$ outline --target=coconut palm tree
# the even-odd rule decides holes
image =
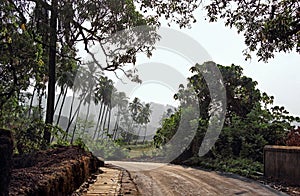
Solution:
[[[109,87],[113,88],[109,90],[111,90],[111,99],[109,103],[109,112],[108,116],[107,131],[107,136],[110,132],[110,128],[111,120],[112,109],[117,105],[115,99],[118,99],[116,98],[117,94],[117,89],[112,86]]]
[[[97,99],[95,95],[95,90],[97,82],[97,78],[101,76],[101,73],[97,71],[97,68],[94,62],[88,62],[87,65],[86,77],[87,87],[86,96],[83,103],[84,105],[88,104],[86,115],[85,119],[84,124],[83,132],[85,132],[89,114],[90,112],[90,106],[92,101],[97,101]]]
[[[99,102],[101,102],[100,111],[99,109],[98,119],[96,124],[96,128],[94,134],[94,139],[96,139],[96,133],[98,132],[97,140],[99,138],[101,130],[103,131],[102,136],[104,133],[104,131],[107,117],[110,105],[111,105],[112,92],[114,87],[113,86],[113,81],[109,79],[106,77],[101,77],[98,81],[98,83],[96,89],[96,100]]]
[[[114,125],[112,138],[115,140],[117,136],[117,133],[119,126],[121,114],[124,109],[127,108],[128,104],[128,98],[125,93],[126,92],[117,92],[115,96],[114,95],[114,99],[117,109],[116,120]]]
[[[145,136],[144,134],[143,144],[144,142],[147,129],[147,125],[150,121],[150,117],[151,113],[152,112],[150,108],[150,104],[148,103],[146,104],[144,105],[146,106],[143,106],[137,117],[137,123],[140,124],[138,132],[138,136],[135,142],[136,144],[139,138],[141,127],[144,126],[145,130]]]
[[[143,120],[143,123],[145,127],[145,130],[144,134],[143,143],[144,144],[146,136],[147,128],[147,126],[150,121],[150,119],[152,111],[150,108],[151,106],[148,102],[143,108],[142,112],[141,112]]]
[[[74,80],[74,84],[72,90],[73,90],[73,94],[71,107],[70,109],[68,127],[67,125],[66,133],[68,133],[71,126],[75,118],[75,123],[72,134],[71,139],[71,143],[73,142],[75,134],[76,127],[76,123],[78,120],[81,106],[86,96],[87,82],[86,84],[85,75],[86,77],[85,71],[86,71],[83,67],[79,67],[78,71],[76,75],[76,79]],[[74,99],[76,98],[76,94],[79,93],[78,100],[79,98],[79,103],[76,109],[73,114],[72,116],[72,114]]]
[[[61,91],[63,94],[63,99],[60,108],[56,124],[57,126],[59,123],[59,122],[61,115],[62,111],[65,101],[68,90],[68,89],[73,87],[74,80],[76,76],[77,70],[76,70],[77,68],[74,69],[69,72],[67,72],[63,73],[61,79],[60,78],[59,82],[61,86]],[[55,104],[58,105],[58,103]]]
[[[138,115],[139,113],[142,109],[143,105],[141,103],[139,98],[135,97],[133,101],[129,104],[129,109],[131,113],[132,122],[131,129],[133,130],[129,130],[127,131],[132,131],[133,133],[135,125],[136,124],[137,126],[138,122]],[[128,143],[130,143],[131,137],[130,138]]]

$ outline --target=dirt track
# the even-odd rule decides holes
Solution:
[[[119,162],[108,162],[110,163],[124,168],[130,171],[132,177],[142,195],[168,196],[169,195],[205,195],[203,196],[212,195],[255,195],[286,195],[270,188],[248,179],[234,175],[219,174],[215,172],[210,172],[188,167],[184,167],[175,165],[156,163]]]

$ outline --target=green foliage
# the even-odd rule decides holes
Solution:
[[[204,156],[207,158],[222,160],[233,159],[246,159],[261,162],[263,161],[263,147],[268,144],[271,145],[283,145],[285,136],[292,127],[291,123],[300,119],[290,116],[284,107],[272,106],[274,97],[270,97],[266,94],[259,91],[256,87],[257,83],[250,78],[243,75],[242,68],[236,65],[226,66],[217,65],[223,77],[223,82],[225,86],[227,98],[227,105],[224,125],[217,141],[212,149]],[[188,157],[197,156],[203,138],[207,130],[207,126],[210,119],[209,113],[212,106],[209,90],[205,80],[202,74],[203,69],[202,65],[197,65],[191,68],[194,75],[189,79],[190,83],[186,89],[181,87],[175,97],[181,102],[181,109],[169,118],[164,120],[161,128],[158,129],[153,141],[157,147],[164,145],[173,137],[177,130],[179,123],[187,123],[180,120],[180,115],[187,111],[185,107],[192,101],[189,101],[191,92],[195,91],[197,95],[200,111],[200,115],[199,119],[195,119],[184,125],[188,131],[191,122],[198,123],[198,130],[196,136],[187,150],[183,153]]]
[[[63,138],[66,138],[67,134],[66,133],[61,127],[57,126],[52,126],[50,130],[51,130],[51,134],[54,141],[51,142],[51,145],[55,145],[58,144],[56,145],[69,146],[70,144],[71,143],[67,141]],[[55,141],[54,139],[55,137]]]
[[[155,16],[144,16],[136,9],[134,0],[115,1],[105,0],[100,3],[96,1],[87,2],[75,1],[53,1],[52,3],[40,1],[34,3],[27,1],[1,1],[0,15],[1,19],[0,26],[0,68],[1,72],[0,77],[0,100],[1,114],[5,112],[2,107],[11,97],[18,97],[21,91],[26,91],[31,85],[39,97],[39,110],[43,110],[41,107],[42,97],[45,93],[46,83],[49,81],[48,89],[54,89],[55,82],[65,91],[73,85],[74,76],[73,72],[79,60],[76,56],[76,49],[75,44],[81,41],[85,46],[85,50],[89,52],[89,44],[97,41],[102,43],[105,39],[110,38],[114,33],[137,26],[151,24],[157,25],[158,18]],[[125,46],[129,49],[123,53],[111,55],[111,51],[105,51],[104,53],[115,57],[112,59],[107,58],[107,65],[96,64],[102,69],[113,71],[126,64],[130,63],[135,64],[137,51],[142,51],[151,56],[152,47],[157,37],[149,36],[135,47],[131,41],[129,46]],[[52,124],[54,93],[49,91],[48,96],[46,118],[47,123]],[[126,75],[137,81],[139,80],[134,77],[131,72]],[[118,39],[110,40],[112,45],[119,41]],[[106,106],[111,98],[105,98]],[[111,95],[107,91],[101,95]],[[139,119],[145,122],[145,116]],[[90,96],[83,103],[89,102]],[[49,140],[49,133],[45,139]],[[145,9],[151,5],[143,6]],[[181,8],[182,11],[189,9]],[[49,40],[49,31],[51,35]],[[56,67],[56,73],[53,72]]]
[[[77,127],[75,135],[75,140],[73,144],[92,152],[95,155],[105,159],[106,160],[118,160],[124,158],[128,156],[127,150],[121,147],[121,144],[125,143],[124,142],[124,141],[120,139],[116,141],[111,140],[111,138],[106,135],[104,138],[104,134],[102,138],[103,139],[99,139],[95,140],[92,136],[92,134],[85,130],[94,127],[94,122],[91,120],[86,122],[86,121],[79,118],[77,122]]]
[[[299,54],[300,50],[300,44],[299,46],[300,38],[299,33],[300,27],[299,23],[300,9],[298,1],[255,1],[247,2],[249,1],[229,0],[224,1],[216,0],[212,0],[206,7],[208,14],[209,20],[213,22],[218,20],[218,18],[225,20],[225,25],[231,27],[235,27],[239,33],[243,33],[245,40],[245,44],[249,47],[244,52],[246,59],[250,58],[251,52],[255,51],[260,60],[266,61],[271,58],[273,58],[275,52],[289,52],[295,49]]]
[[[82,138],[78,137],[80,138],[78,138],[74,141],[74,145],[79,146],[79,147],[84,149],[87,150],[88,150],[88,148]]]
[[[96,141],[90,141],[87,143],[88,149],[92,152],[97,156],[104,158],[106,160],[118,160],[129,157],[128,156],[128,150],[124,148],[117,143],[112,141],[113,140],[100,140]]]
[[[195,157],[193,157],[183,162],[184,164],[188,165],[199,166],[206,169],[232,173],[238,174],[242,176],[248,177],[256,179],[260,177],[263,173],[263,164],[260,162],[256,162],[246,158],[240,158],[232,159],[234,158],[218,159],[220,158],[215,159]]]
[[[36,110],[36,108],[32,108],[33,114],[29,116],[28,114],[29,108],[28,106],[24,105],[24,103],[18,101],[26,99],[26,95],[21,94],[19,98],[13,96],[8,99],[3,106],[1,112],[0,123],[0,127],[11,130],[13,134],[15,146],[15,152],[20,154],[27,153],[38,150],[46,146],[42,138],[43,133],[46,126],[40,118],[41,114],[39,114],[39,110]]]
[[[154,144],[157,148],[167,143],[172,137],[176,132],[178,128],[180,120],[181,115],[181,111],[180,110],[173,114],[168,118],[165,118],[162,123],[162,127],[157,129],[156,133],[154,137]]]

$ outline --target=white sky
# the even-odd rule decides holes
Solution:
[[[191,29],[179,29],[174,24],[171,28],[178,30],[181,32],[185,33],[198,41],[211,56],[214,62],[223,65],[229,65],[234,64],[242,66],[244,70],[244,74],[252,78],[258,82],[258,88],[262,91],[274,96],[276,105],[284,106],[291,114],[300,115],[300,55],[295,52],[289,53],[276,53],[274,59],[270,59],[268,63],[260,62],[259,63],[254,53],[251,61],[244,61],[245,58],[242,53],[242,50],[246,48],[243,35],[239,35],[236,30],[225,26],[223,22],[210,23],[204,19],[203,15],[199,12],[196,14],[197,18],[197,22],[193,24]],[[150,95],[153,90],[145,86],[145,90],[140,90],[141,92],[136,95],[146,98],[148,94]],[[165,95],[161,102],[167,102],[167,96]]]
[[[275,104],[284,106],[291,114],[300,115],[300,105],[299,101],[300,95],[300,79],[299,75],[300,71],[300,55],[295,52],[289,53],[276,53],[274,59],[270,59],[268,63],[258,62],[254,52],[252,56],[252,60],[244,61],[245,58],[242,54],[242,50],[246,48],[244,41],[243,35],[239,35],[235,29],[231,29],[225,26],[223,22],[213,23],[206,22],[203,17],[200,16],[197,23],[193,25],[192,29],[183,31],[196,39],[197,39],[208,52],[216,63],[224,65],[229,65],[233,63],[242,66],[244,70],[244,74],[252,78],[258,82],[258,88],[263,91],[275,97]]]
[[[231,29],[225,26],[223,22],[210,23],[204,19],[204,15],[200,11],[196,13],[197,23],[193,24],[191,29],[180,29],[174,24],[171,28],[175,29],[189,36],[197,41],[209,54],[214,62],[223,65],[229,65],[234,64],[242,66],[244,70],[244,74],[252,78],[258,82],[258,88],[262,91],[274,96],[276,105],[284,106],[291,114],[300,115],[300,106],[299,102],[300,92],[300,77],[298,76],[300,69],[300,55],[295,52],[289,53],[283,53],[275,54],[275,59],[270,59],[268,63],[258,62],[254,52],[251,61],[244,61],[245,57],[242,54],[242,50],[246,48],[243,36],[238,34],[235,29]],[[173,99],[173,95],[177,90],[166,82],[150,82],[146,80],[143,84],[139,85],[136,84],[132,91],[128,92],[128,96],[132,99],[136,96],[147,102],[153,101],[160,103],[176,105]],[[145,64],[158,64],[162,63],[172,67],[185,76],[188,76],[188,69],[192,66],[188,59],[163,49],[159,49],[153,53],[152,58],[148,59],[143,56],[137,59],[137,66]],[[160,70],[155,70],[152,74],[155,79],[156,71],[160,73]],[[179,78],[177,82],[181,83],[185,81]],[[166,77],[171,77],[168,73],[164,73]],[[116,83],[121,84],[116,79]],[[178,40],[173,41],[178,43]]]

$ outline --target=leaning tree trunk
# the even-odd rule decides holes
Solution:
[[[107,107],[105,107],[105,104],[104,106],[101,118],[98,132],[97,139],[99,139],[102,125],[103,124],[103,120],[105,115],[105,113],[107,109]],[[103,138],[104,131],[103,129],[102,138]]]
[[[64,104],[68,89],[68,87],[66,87],[63,98],[60,108],[59,115],[58,113],[58,118],[56,124],[57,126],[59,123],[62,111]]]
[[[79,109],[75,112],[74,117],[75,115],[76,114],[75,124],[74,127],[72,136],[71,145],[72,143],[73,142],[76,129],[79,116],[81,105],[84,99],[83,97],[82,100],[81,100],[77,109]],[[76,113],[77,112],[77,115]],[[73,119],[72,120],[73,122]]]
[[[117,139],[116,138],[118,126],[119,121],[120,117],[119,109],[118,108],[118,112],[116,120],[113,131],[113,140]]]
[[[77,112],[75,123],[75,125],[73,131],[71,140],[71,144],[72,144],[74,139],[75,133],[77,127],[77,123],[79,116],[79,115],[80,107],[81,103],[78,108],[79,108],[79,110]]]
[[[63,87],[62,87],[58,97],[55,105],[54,112],[56,111],[60,100],[62,95],[63,95]]]
[[[88,122],[88,118],[90,110],[90,104],[91,104],[89,101],[88,105],[86,117],[84,123],[83,133],[86,132],[86,127]]]
[[[57,127],[59,124],[60,119],[61,115],[65,100],[67,93],[68,87],[66,87],[63,98],[60,108],[56,124]],[[54,140],[55,138],[55,135],[53,135],[51,140],[51,144]],[[64,136],[63,137],[64,139]]]
[[[105,132],[105,127],[108,115],[109,110],[109,106],[108,105],[105,113],[105,116],[103,126],[103,133]],[[103,136],[102,134],[102,139],[103,137]],[[107,133],[107,132],[106,131],[106,133]]]
[[[107,129],[107,136],[109,134],[110,128],[111,115],[112,109],[110,105],[109,110],[108,122]]]
[[[95,140],[97,132],[99,125],[102,112],[103,104],[105,103],[102,102],[100,107],[99,112],[98,118],[95,130],[93,137],[93,140]]]
[[[73,122],[76,115],[78,114],[83,101],[83,99],[81,99],[78,106],[73,115],[71,119],[69,120],[68,125],[66,131],[66,133],[68,133],[72,123]]]
[[[68,126],[71,120],[73,107],[75,96],[75,91],[73,91],[73,95],[71,104],[69,113],[68,122]],[[66,129],[68,130],[64,130],[66,131],[66,135],[64,137],[65,141],[69,140],[68,139],[68,133],[69,129]]]

